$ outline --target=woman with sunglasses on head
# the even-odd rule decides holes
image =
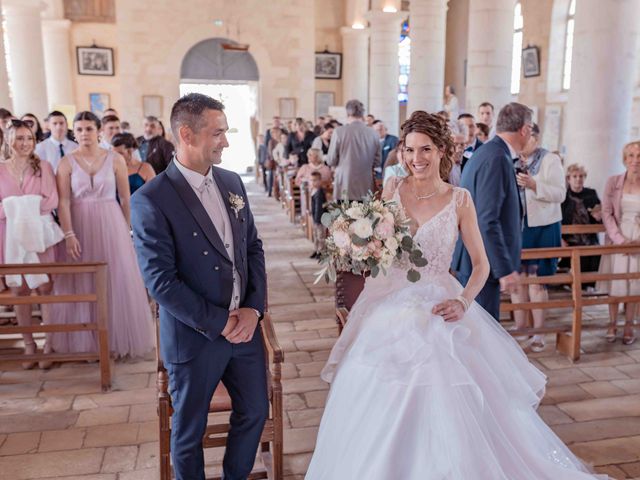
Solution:
[[[7,238],[7,204],[10,198],[31,195],[40,196],[40,216],[53,224],[51,213],[58,205],[58,197],[53,169],[48,162],[41,161],[34,152],[36,143],[33,131],[26,121],[13,120],[8,128],[5,148],[6,156],[0,164],[0,263],[16,263],[15,258],[7,259],[7,242],[23,243],[17,238]],[[50,276],[31,275],[24,278],[6,276],[5,279],[14,296],[28,296],[34,290],[43,295],[51,293],[53,285]],[[20,326],[30,326],[32,321],[31,305],[15,305],[16,320]],[[26,355],[34,355],[38,349],[31,333],[23,333]],[[45,251],[36,255],[41,263],[51,263],[55,261],[54,246],[49,246]],[[51,304],[41,304],[42,320],[44,324],[51,323]],[[49,334],[43,351],[49,354],[52,350]],[[22,367],[29,369],[35,366],[36,362],[25,362]],[[40,368],[50,368],[51,362],[40,362]],[[34,235],[30,230],[26,235]]]
[[[110,351],[117,357],[140,357],[153,349],[152,320],[146,293],[136,260],[130,233],[130,195],[127,166],[122,156],[112,149],[106,150],[100,147],[98,137],[101,122],[93,113],[86,111],[77,114],[73,123],[74,134],[79,144],[78,149],[65,156],[58,166],[57,179],[60,202],[58,212],[66,243],[66,262],[106,262],[108,266],[108,322]],[[58,351],[96,351],[95,338],[91,333],[55,334],[53,347]],[[90,293],[95,291],[91,274],[80,274],[61,279],[58,283],[63,293]],[[96,321],[96,306],[87,304],[64,305],[69,313],[60,317],[72,322]]]

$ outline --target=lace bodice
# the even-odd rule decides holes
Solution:
[[[427,275],[434,275],[448,273],[459,233],[457,207],[470,200],[470,194],[466,189],[455,187],[451,201],[434,216],[426,222],[418,227],[413,237],[420,246],[428,262],[427,266],[416,269],[421,272],[423,278]],[[398,205],[402,206],[398,187],[403,181],[399,181],[396,187],[392,198]]]

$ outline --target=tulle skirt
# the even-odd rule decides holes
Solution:
[[[82,249],[80,262],[106,262],[108,266],[107,292],[109,340],[110,351],[117,356],[142,356],[154,348],[153,324],[148,299],[137,263],[129,230],[119,205],[115,200],[92,201],[86,200],[73,202],[71,207],[73,227]],[[58,352],[75,352],[96,351],[97,347],[95,332],[74,332],[67,334],[56,333],[53,337],[53,349]],[[52,318],[61,323],[95,322],[97,313],[95,304],[78,303],[74,304],[56,304]],[[57,293],[95,293],[94,274],[73,275],[57,275],[54,287]],[[57,252],[59,261],[69,261],[61,247]]]
[[[594,475],[577,459],[536,413],[536,409],[544,393],[546,377],[530,363],[518,344],[477,304],[473,304],[462,320],[448,323],[430,312],[439,301],[456,297],[463,289],[449,274],[425,275],[417,284],[408,283],[404,272],[392,271],[388,276],[367,280],[364,290],[351,312],[347,326],[338,340],[322,373],[322,378],[332,383],[312,460],[306,478],[310,480],[362,479],[443,480],[578,480],[608,477]]]

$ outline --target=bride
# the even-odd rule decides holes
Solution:
[[[546,377],[529,362],[517,343],[474,300],[490,273],[474,207],[468,192],[445,183],[452,165],[453,144],[447,124],[438,117],[418,110],[401,126],[404,145],[403,160],[411,175],[388,182],[382,197],[399,202],[412,222],[412,232],[429,263],[420,269],[421,279],[416,283],[410,283],[402,266],[392,267],[388,274],[366,279],[365,287],[350,314],[348,324],[333,349],[321,376],[332,384],[306,480],[576,480],[609,478],[590,473],[535,412],[544,393]],[[465,289],[448,273],[454,248],[459,233],[470,254],[474,269]]]

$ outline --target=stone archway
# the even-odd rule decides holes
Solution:
[[[233,47],[241,48],[240,44],[232,40],[221,38],[211,38],[199,42],[190,49],[182,60],[180,76],[183,81],[245,82],[259,81],[258,67],[251,53],[246,50],[233,49]]]

